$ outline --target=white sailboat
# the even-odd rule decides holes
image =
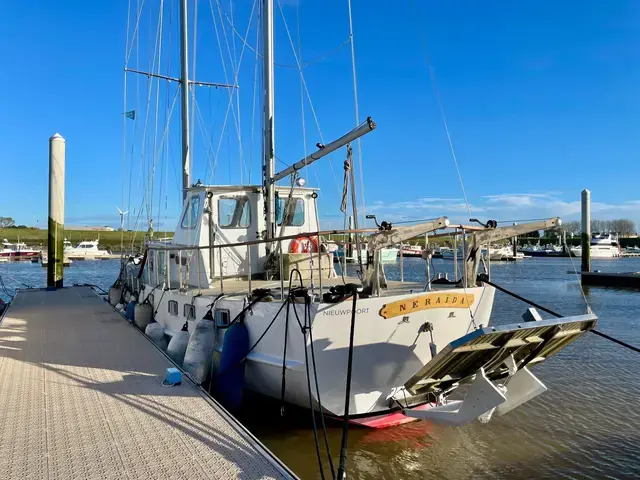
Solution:
[[[477,278],[482,245],[523,233],[558,226],[558,219],[477,231],[468,235],[468,254],[460,287],[429,290],[429,282],[398,282],[386,280],[380,257],[381,250],[451,225],[446,217],[400,229],[384,223],[378,230],[358,228],[350,143],[377,128],[372,118],[279,173],[275,170],[274,143],[273,0],[262,0],[263,87],[263,180],[261,185],[192,185],[187,88],[182,88],[182,160],[184,204],[171,242],[147,242],[145,261],[142,265],[127,264],[118,283],[151,304],[157,322],[168,337],[178,336],[185,326],[192,335],[199,322],[213,320],[213,385],[227,372],[221,365],[230,325],[245,327],[250,347],[243,352],[241,362],[247,365],[242,379],[245,387],[261,394],[338,417],[348,415],[365,425],[386,426],[417,418],[433,418],[451,423],[464,423],[489,414],[502,404],[504,413],[546,389],[525,367],[543,360],[593,326],[597,318],[591,315],[503,329],[488,328],[496,290]],[[353,230],[322,230],[317,211],[317,190],[297,183],[296,171],[345,146],[351,181],[344,184],[349,191],[355,224]],[[335,275],[331,258],[321,242],[324,234],[354,234],[357,252],[366,235],[367,253],[372,259],[359,279]],[[472,389],[483,388],[478,401],[461,407],[447,397],[461,383],[472,383]],[[181,0],[181,85],[189,85],[186,49],[187,1]],[[508,402],[502,378],[512,377],[513,385]],[[491,346],[477,349],[470,344],[487,340]],[[346,371],[352,372],[350,387],[346,383]],[[505,346],[494,351],[492,340]],[[286,186],[276,182],[291,179]]]

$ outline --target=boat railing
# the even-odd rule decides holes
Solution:
[[[225,294],[225,284],[230,281],[247,281],[247,291],[252,291],[254,277],[259,272],[254,272],[253,256],[258,254],[255,250],[262,245],[269,245],[277,258],[276,272],[280,283],[280,291],[284,292],[285,284],[289,280],[285,276],[284,256],[278,253],[288,251],[289,242],[293,240],[313,237],[317,238],[317,252],[309,252],[309,266],[308,270],[313,289],[318,288],[320,299],[324,291],[324,281],[328,268],[333,269],[332,252],[323,251],[323,240],[330,235],[350,235],[374,233],[377,229],[334,230],[314,231],[282,236],[272,239],[259,239],[250,241],[220,244],[190,246],[147,243],[147,256],[153,268],[147,270],[149,283],[159,286],[164,284],[167,289],[176,289],[185,290],[193,286],[199,291],[218,286],[221,293]],[[243,262],[247,265],[243,274],[231,275],[224,275],[224,258],[232,258],[224,253],[231,251],[237,254],[242,248],[246,249],[246,256]],[[209,271],[204,267],[206,260],[204,252],[209,252]],[[353,245],[355,249],[355,242],[344,241],[345,247]],[[331,266],[322,265],[326,261],[331,261]],[[135,279],[128,279],[135,288]],[[265,269],[261,269],[260,273],[264,273]]]
[[[265,273],[266,267],[256,271],[253,259],[261,256],[257,250],[261,245],[269,245],[271,251],[276,253],[276,265],[269,265],[269,273],[273,273],[274,283],[279,277],[281,293],[289,279],[285,277],[284,256],[278,253],[289,251],[289,242],[293,240],[313,237],[317,239],[318,252],[309,252],[309,268],[305,269],[309,273],[313,291],[318,288],[321,298],[323,293],[327,267],[323,262],[334,260],[329,254],[334,252],[323,251],[323,241],[339,243],[343,246],[342,258],[337,258],[342,272],[347,273],[347,250],[352,250],[357,261],[355,235],[369,234],[377,232],[377,227],[364,229],[320,230],[281,236],[273,239],[259,239],[233,243],[189,246],[185,245],[174,245],[163,243],[150,243],[146,245],[148,258],[155,268],[148,270],[149,283],[159,286],[164,284],[168,289],[179,289],[185,291],[189,288],[195,288],[200,291],[218,286],[221,294],[229,290],[224,284],[233,281],[246,281],[248,292],[251,292],[256,275]],[[224,260],[236,257],[241,249],[246,249],[246,257],[240,261],[247,266],[241,274],[225,275]],[[401,283],[405,281],[405,257],[400,247],[399,252],[399,273]],[[443,234],[437,234],[432,237],[465,235],[456,231]],[[365,269],[367,259],[363,256],[362,264]],[[338,235],[343,241],[333,242]],[[209,252],[208,260],[204,252]]]

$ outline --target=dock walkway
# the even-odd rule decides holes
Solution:
[[[111,479],[296,478],[287,468],[220,406],[186,379],[181,385],[167,388],[161,385],[165,369],[173,365],[165,355],[89,288],[75,287],[55,291],[23,290],[18,292],[0,327],[0,478],[6,480],[21,479]]]

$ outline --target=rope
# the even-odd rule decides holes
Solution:
[[[563,235],[563,240],[565,251],[569,256],[570,262],[580,289],[581,294],[586,306],[588,313],[593,313],[589,303],[585,293],[582,285],[581,278],[578,273],[575,264],[571,255],[571,251],[567,244],[565,235]]]
[[[351,391],[351,383],[353,359],[355,324],[358,297],[357,290],[351,291],[353,299],[350,330],[349,349],[348,353],[347,370],[343,427],[340,454],[340,462],[337,475],[338,480],[346,478],[346,468],[348,441],[349,419],[349,415]]]
[[[440,95],[436,80],[435,74],[427,47],[426,41],[426,37],[422,28],[419,28],[421,43],[427,63],[430,77],[438,106],[451,153],[465,202],[469,218],[472,216],[470,206],[465,189],[458,163],[454,147],[452,141]],[[412,5],[415,11],[416,9],[414,1],[412,0]],[[416,18],[418,12],[416,11]]]
[[[491,282],[483,276],[480,280],[507,294],[532,306],[537,309],[541,310],[557,318],[562,318],[564,316],[550,309],[538,304],[502,287]],[[595,329],[588,330],[601,337],[611,341],[640,354],[640,348],[634,346],[606,334]]]

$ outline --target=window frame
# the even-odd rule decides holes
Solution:
[[[284,224],[285,227],[300,227],[305,225],[306,221],[306,207],[304,198],[294,196],[290,199],[293,204],[293,212],[291,218],[292,223]],[[285,219],[285,208],[289,200],[289,197],[281,198],[283,197],[279,197],[275,200],[282,203],[281,207],[279,208],[281,216],[280,222],[276,217],[276,225],[280,227],[284,225],[283,224]],[[293,223],[293,219],[295,218],[296,208],[297,205],[301,205],[302,221],[301,223]]]
[[[168,313],[173,316],[177,316],[178,314],[178,302],[175,300],[169,300],[168,303]]]
[[[250,198],[248,195],[226,195],[218,197],[217,207],[218,209],[218,226],[222,229],[246,229],[250,228],[252,221],[252,212]],[[234,220],[236,211],[238,207],[240,199],[244,200],[242,212],[237,220],[238,224],[223,225],[221,221],[221,213],[220,202],[223,200],[235,200],[236,204],[233,213],[232,221]],[[244,211],[244,208],[248,208],[248,222],[246,226],[240,223],[242,219]]]
[[[196,195],[192,195],[190,198],[184,213],[180,224],[182,229],[188,230],[192,230],[198,227],[199,223],[201,203],[200,193]],[[195,219],[190,214],[193,210],[193,206],[192,204],[197,202],[197,210]],[[185,225],[186,219],[190,220],[188,226]],[[190,224],[192,220],[194,220],[194,224]]]
[[[183,306],[183,315],[187,321],[190,320],[195,320],[195,314],[196,312],[195,305],[187,303],[186,302]]]
[[[230,318],[230,310],[225,308],[216,308],[214,311],[214,320],[216,327],[221,328],[227,327],[230,323],[231,319]],[[222,319],[223,315],[226,315],[226,322],[223,322]]]

